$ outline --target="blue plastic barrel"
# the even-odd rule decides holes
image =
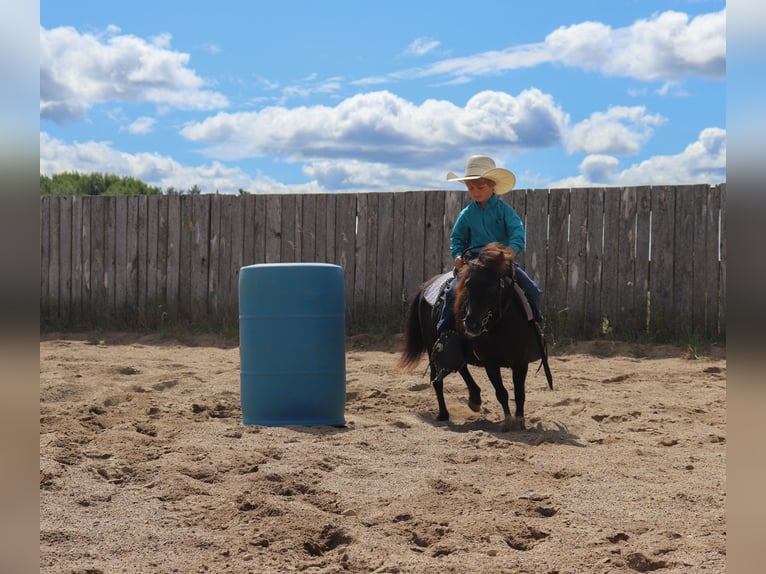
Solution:
[[[240,383],[243,424],[273,426],[296,425],[345,425],[345,312],[343,270],[338,265],[307,263],[277,263],[252,265],[240,268],[239,286],[240,365],[241,369]]]

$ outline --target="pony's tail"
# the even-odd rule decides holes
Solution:
[[[425,349],[420,322],[420,317],[419,310],[422,292],[412,299],[407,314],[404,335],[403,346],[399,360],[397,364],[398,368],[406,370],[412,370],[418,362]]]

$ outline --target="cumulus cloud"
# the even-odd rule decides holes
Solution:
[[[623,106],[615,106],[610,108],[605,112],[595,112],[587,119],[573,126],[566,134],[566,147],[569,152],[582,152],[590,154],[611,154],[624,155],[635,154],[639,152],[642,144],[647,142],[653,134],[653,127],[660,125],[667,120],[659,114],[649,114],[644,106],[627,107]]]
[[[621,170],[619,160],[613,156],[597,154],[586,157],[580,165],[580,175],[555,182],[549,187],[582,187],[594,185],[613,186],[648,185],[703,183],[716,184],[726,181],[726,130],[712,126],[701,131],[697,141],[690,144],[679,154],[653,157]]]
[[[395,167],[387,163],[361,161],[353,160],[334,161],[324,160],[311,162],[303,168],[303,173],[314,180],[322,190],[352,190],[370,192],[380,192],[437,189],[442,189],[446,187],[445,176],[446,170],[439,168]]]
[[[75,121],[83,118],[87,111],[94,103],[111,102],[147,102],[188,110],[208,110],[226,107],[229,103],[224,95],[204,88],[206,83],[189,66],[189,54],[170,50],[170,35],[164,34],[147,41],[131,35],[120,35],[118,29],[112,27],[102,36],[79,32],[71,27],[58,27],[50,30],[40,27],[40,117],[57,122]]]
[[[83,173],[101,172],[133,177],[151,185],[158,186],[164,190],[171,186],[177,189],[187,189],[196,184],[206,193],[235,193],[241,188],[251,191],[276,192],[289,190],[298,192],[317,191],[308,186],[294,190],[271,179],[260,177],[253,178],[237,167],[231,167],[215,161],[207,165],[185,166],[168,156],[154,153],[141,153],[131,154],[114,149],[111,143],[106,141],[98,142],[93,141],[69,144],[49,136],[45,131],[40,136],[40,173],[50,175],[57,173],[75,171]]]
[[[614,29],[602,23],[588,22],[560,28],[548,35],[545,40],[545,45],[550,52],[553,60],[569,66],[600,72],[607,75],[630,77],[645,81],[664,80],[675,80],[691,76],[721,79],[725,78],[726,40],[726,10],[715,13],[703,14],[690,19],[686,13],[669,11],[658,14],[649,19],[638,20],[629,27]]]
[[[42,132],[40,138],[40,173],[50,174],[68,171],[115,173],[124,176],[131,176],[161,188],[189,189],[195,183],[205,192],[237,193],[240,188],[255,193],[308,193],[346,191],[362,192],[443,189],[447,187],[444,177],[447,171],[464,162],[463,150],[435,164],[421,164],[416,160],[398,165],[382,161],[348,158],[305,160],[302,170],[308,181],[300,184],[285,184],[263,173],[249,174],[239,167],[233,167],[218,161],[196,166],[183,165],[171,157],[154,153],[131,154],[115,150],[109,142],[65,143]],[[618,157],[605,154],[589,154],[579,165],[580,174],[554,182],[539,182],[538,187],[574,187],[705,183],[716,184],[726,180],[726,131],[719,128],[707,128],[701,131],[698,139],[676,155],[656,156],[622,169]],[[497,152],[496,156],[502,165],[511,165],[502,155]]]
[[[395,164],[411,164],[417,161],[431,162],[453,156],[458,149],[484,146],[507,150],[550,146],[560,143],[568,118],[551,96],[536,89],[528,89],[515,96],[502,92],[486,91],[476,94],[462,108],[446,100],[427,100],[418,105],[386,91],[357,94],[333,107],[319,106],[290,108],[269,107],[256,112],[220,113],[201,122],[189,124],[181,130],[182,135],[192,141],[209,144],[207,151],[214,158],[231,160],[275,154],[298,160],[316,161],[346,157],[375,162],[383,161]]]

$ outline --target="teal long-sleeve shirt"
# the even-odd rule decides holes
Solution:
[[[483,209],[478,202],[473,201],[461,211],[453,227],[450,237],[450,249],[453,259],[460,255],[470,247],[472,252],[479,252],[486,244],[497,241],[508,247],[513,248],[517,255],[521,253],[525,246],[526,234],[520,217],[510,205],[499,199],[496,195],[492,195]]]

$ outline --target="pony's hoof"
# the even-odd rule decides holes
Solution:
[[[436,419],[437,421],[442,422],[447,422],[449,419],[449,415],[447,414],[439,414]]]
[[[501,431],[504,432],[512,431],[525,430],[525,419],[522,417],[515,417],[509,414],[504,420],[501,426]]]
[[[473,401],[469,399],[468,404],[469,408],[474,412],[480,412],[481,406],[481,400],[477,401]]]

